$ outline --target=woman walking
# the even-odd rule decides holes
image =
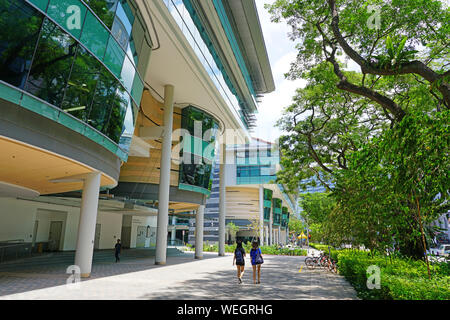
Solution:
[[[253,270],[253,280],[254,284],[260,284],[260,276],[261,264],[264,262],[261,254],[262,254],[261,250],[259,247],[258,241],[253,241],[252,244],[252,248],[250,252],[251,262]],[[256,280],[256,271],[257,273],[257,283]]]
[[[245,257],[246,255],[245,250],[242,246],[242,241],[237,241],[237,246],[234,253],[233,264],[233,266],[236,262],[237,270],[237,275],[239,283],[240,284],[242,284],[242,278],[244,273],[245,263]]]

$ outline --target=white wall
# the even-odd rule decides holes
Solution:
[[[80,212],[80,208],[76,207],[49,204],[33,201],[18,200],[14,198],[0,198],[0,241],[13,240],[23,240],[26,242],[32,242],[35,220],[39,220],[36,242],[48,240],[49,229],[51,221],[63,221],[62,239],[60,249],[66,251],[76,250]],[[122,215],[114,213],[104,212],[99,211],[97,218],[97,223],[101,225],[99,249],[112,249],[121,235],[122,223]],[[156,227],[156,216],[154,217],[132,217],[132,224],[131,247],[135,247],[137,230],[138,225]],[[150,239],[147,239],[147,247],[150,243]]]
[[[136,244],[137,230],[139,226],[145,226],[156,227],[157,225],[157,217],[155,216],[148,217],[144,216],[133,216],[131,220],[131,235],[130,248],[136,248]],[[146,239],[145,247],[149,247],[150,245],[150,238]]]
[[[21,206],[17,206],[17,200],[10,198],[0,198],[0,241],[15,240],[23,240],[26,242],[32,242],[34,223],[36,212],[36,207],[31,203],[27,203]]]
[[[99,249],[110,249],[114,248],[115,244],[117,243],[117,239],[120,239],[121,235],[122,223],[122,215],[120,214],[111,213],[99,212],[97,218],[97,224],[101,224],[100,241],[99,245]]]

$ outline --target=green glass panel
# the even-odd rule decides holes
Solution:
[[[29,2],[33,4],[40,9],[45,12],[46,11],[49,0],[29,0]]]
[[[19,91],[15,89],[0,83],[0,98],[11,102],[17,104],[19,104],[22,93]]]
[[[99,144],[101,144],[103,141],[104,136],[99,133],[99,132],[88,126],[85,129],[84,134],[86,137],[94,141]]]
[[[38,38],[43,18],[42,14],[23,1],[1,0],[0,3],[0,79],[9,84],[16,87],[23,88],[30,68],[31,62]]]
[[[86,20],[81,37],[81,41],[99,60],[103,60],[105,54],[107,43],[108,43],[109,33],[105,28],[97,19],[91,12],[87,12]]]
[[[62,103],[70,72],[77,49],[77,43],[65,32],[48,19],[45,19],[42,27],[40,40],[36,51],[28,80],[24,90],[59,108]]]
[[[64,112],[61,112],[59,117],[58,122],[59,123],[81,134],[85,133],[84,132],[85,126],[83,123],[76,119],[70,116]]]
[[[128,159],[128,153],[124,152],[121,148],[117,148],[117,150],[116,154],[122,161],[126,162]]]
[[[84,0],[87,4],[102,21],[110,30],[111,28],[113,23],[118,0]]]
[[[125,52],[124,52],[116,41],[112,36],[110,36],[105,56],[103,60],[103,61],[107,67],[111,70],[116,77],[120,79],[123,64],[125,56]]]
[[[42,102],[28,95],[24,94],[20,104],[23,107],[29,110],[37,113],[43,116],[52,120],[56,121],[58,120],[60,111],[54,108],[49,106]]]
[[[104,137],[102,145],[107,149],[111,151],[112,153],[116,153],[118,148],[118,147],[115,143],[110,140]]]
[[[264,207],[267,208],[271,208],[272,206],[272,202],[269,200],[264,200]]]
[[[75,61],[74,62],[62,105],[62,109],[79,119],[86,122],[95,91],[98,79],[98,72],[101,68],[101,63],[90,54],[83,47],[79,46]]]
[[[131,94],[132,98],[133,98],[137,105],[140,105],[142,97],[144,87],[144,83],[141,80],[138,74],[139,73],[136,73],[134,79],[132,87]]]
[[[75,38],[79,39],[81,34],[81,30],[83,25],[87,9],[79,0],[50,0],[50,3],[48,7],[47,14],[59,24],[63,28],[73,35]]]

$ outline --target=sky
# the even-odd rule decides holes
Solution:
[[[290,105],[296,89],[305,86],[305,80],[299,80],[293,81],[285,79],[284,74],[288,72],[291,64],[295,59],[297,51],[295,48],[295,43],[287,38],[290,28],[285,22],[273,23],[270,20],[270,15],[264,7],[264,4],[274,2],[274,0],[256,0],[257,7],[263,33],[275,83],[275,91],[269,94],[266,94],[259,105],[256,126],[252,135],[261,139],[274,142],[282,133],[275,125],[276,121],[281,118],[283,109]]]

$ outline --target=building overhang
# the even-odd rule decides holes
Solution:
[[[220,122],[222,131],[226,129],[234,129],[237,134],[239,141],[244,141],[249,138],[249,134],[237,114],[224,99],[218,90],[177,23],[162,1],[137,2],[145,21],[149,25],[153,23],[158,34],[159,47],[152,52],[151,59],[145,77],[146,86],[158,101],[163,102],[164,86],[169,84],[174,86],[174,104],[179,107],[192,105],[208,113]]]
[[[275,86],[274,81],[267,51],[261,27],[256,5],[254,0],[221,0],[227,12],[227,14],[237,37],[242,54],[251,76],[256,94],[265,94],[275,91]]]

